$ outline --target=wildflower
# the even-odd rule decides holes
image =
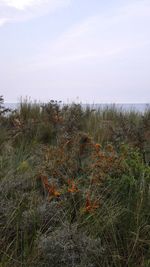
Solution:
[[[55,185],[49,185],[48,184],[47,189],[49,193],[52,197],[60,197],[60,194],[56,189]]]
[[[97,152],[101,149],[101,145],[97,143],[94,145],[94,146]]]
[[[79,192],[79,189],[78,188],[73,181],[68,180],[68,183],[70,187],[68,188],[68,192],[73,193]]]
[[[87,194],[86,199],[86,207],[84,209],[85,212],[92,212],[96,209],[99,208],[99,205],[97,200],[96,200],[92,203],[90,199],[89,194]]]
[[[50,196],[53,197],[59,197],[60,195],[60,194],[56,189],[55,185],[51,184],[49,184],[48,177],[45,175],[40,175],[40,179],[41,179],[44,186],[47,190]]]

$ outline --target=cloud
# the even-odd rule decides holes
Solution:
[[[5,5],[9,7],[12,7],[16,9],[23,10],[27,8],[32,7],[36,5],[40,5],[43,1],[39,0],[2,0],[3,5]]]
[[[53,12],[58,8],[65,7],[66,7],[70,4],[71,0],[0,0],[0,26],[3,26],[5,23],[10,22],[18,22],[30,19],[34,17],[40,16],[46,13]]]
[[[123,54],[126,55],[131,51],[131,52],[135,49],[141,49],[150,45],[150,32],[149,28],[150,22],[150,2],[145,0],[141,1],[135,1],[120,8],[116,8],[111,14],[101,14],[87,18],[87,19],[73,26],[67,31],[61,34],[61,36],[46,46],[42,48],[41,55],[39,52],[38,56],[33,59],[33,68],[41,68],[51,66],[65,65],[70,63],[81,64],[85,62],[90,64],[93,59],[96,62],[105,59],[117,58]]]

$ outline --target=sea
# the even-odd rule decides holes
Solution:
[[[112,108],[123,111],[133,111],[143,113],[148,109],[150,108],[150,103],[119,103],[109,103],[101,104],[103,103],[84,104],[80,103],[84,110],[87,107],[91,108],[89,109],[94,109],[96,110],[101,109]],[[18,109],[19,109],[19,103],[4,103],[4,106],[13,110]],[[60,105],[65,105],[64,103]]]

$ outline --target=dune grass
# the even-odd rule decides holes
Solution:
[[[132,111],[126,112],[115,107],[96,110],[84,109],[80,105],[74,104],[69,106],[63,105],[56,101],[51,101],[47,104],[40,105],[26,101],[21,103],[18,110],[11,112],[4,109],[2,96],[0,102],[0,199],[1,203],[0,214],[1,221],[0,232],[0,267],[19,267],[24,266],[35,267],[101,267],[150,267],[150,261],[150,140],[150,111],[148,107],[144,114]]]

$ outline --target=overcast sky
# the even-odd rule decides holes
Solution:
[[[65,101],[73,101],[78,99],[83,102],[108,103],[150,103],[150,0],[58,0],[0,0],[0,95],[4,96],[6,102],[17,102],[21,96],[43,101],[54,99]]]

